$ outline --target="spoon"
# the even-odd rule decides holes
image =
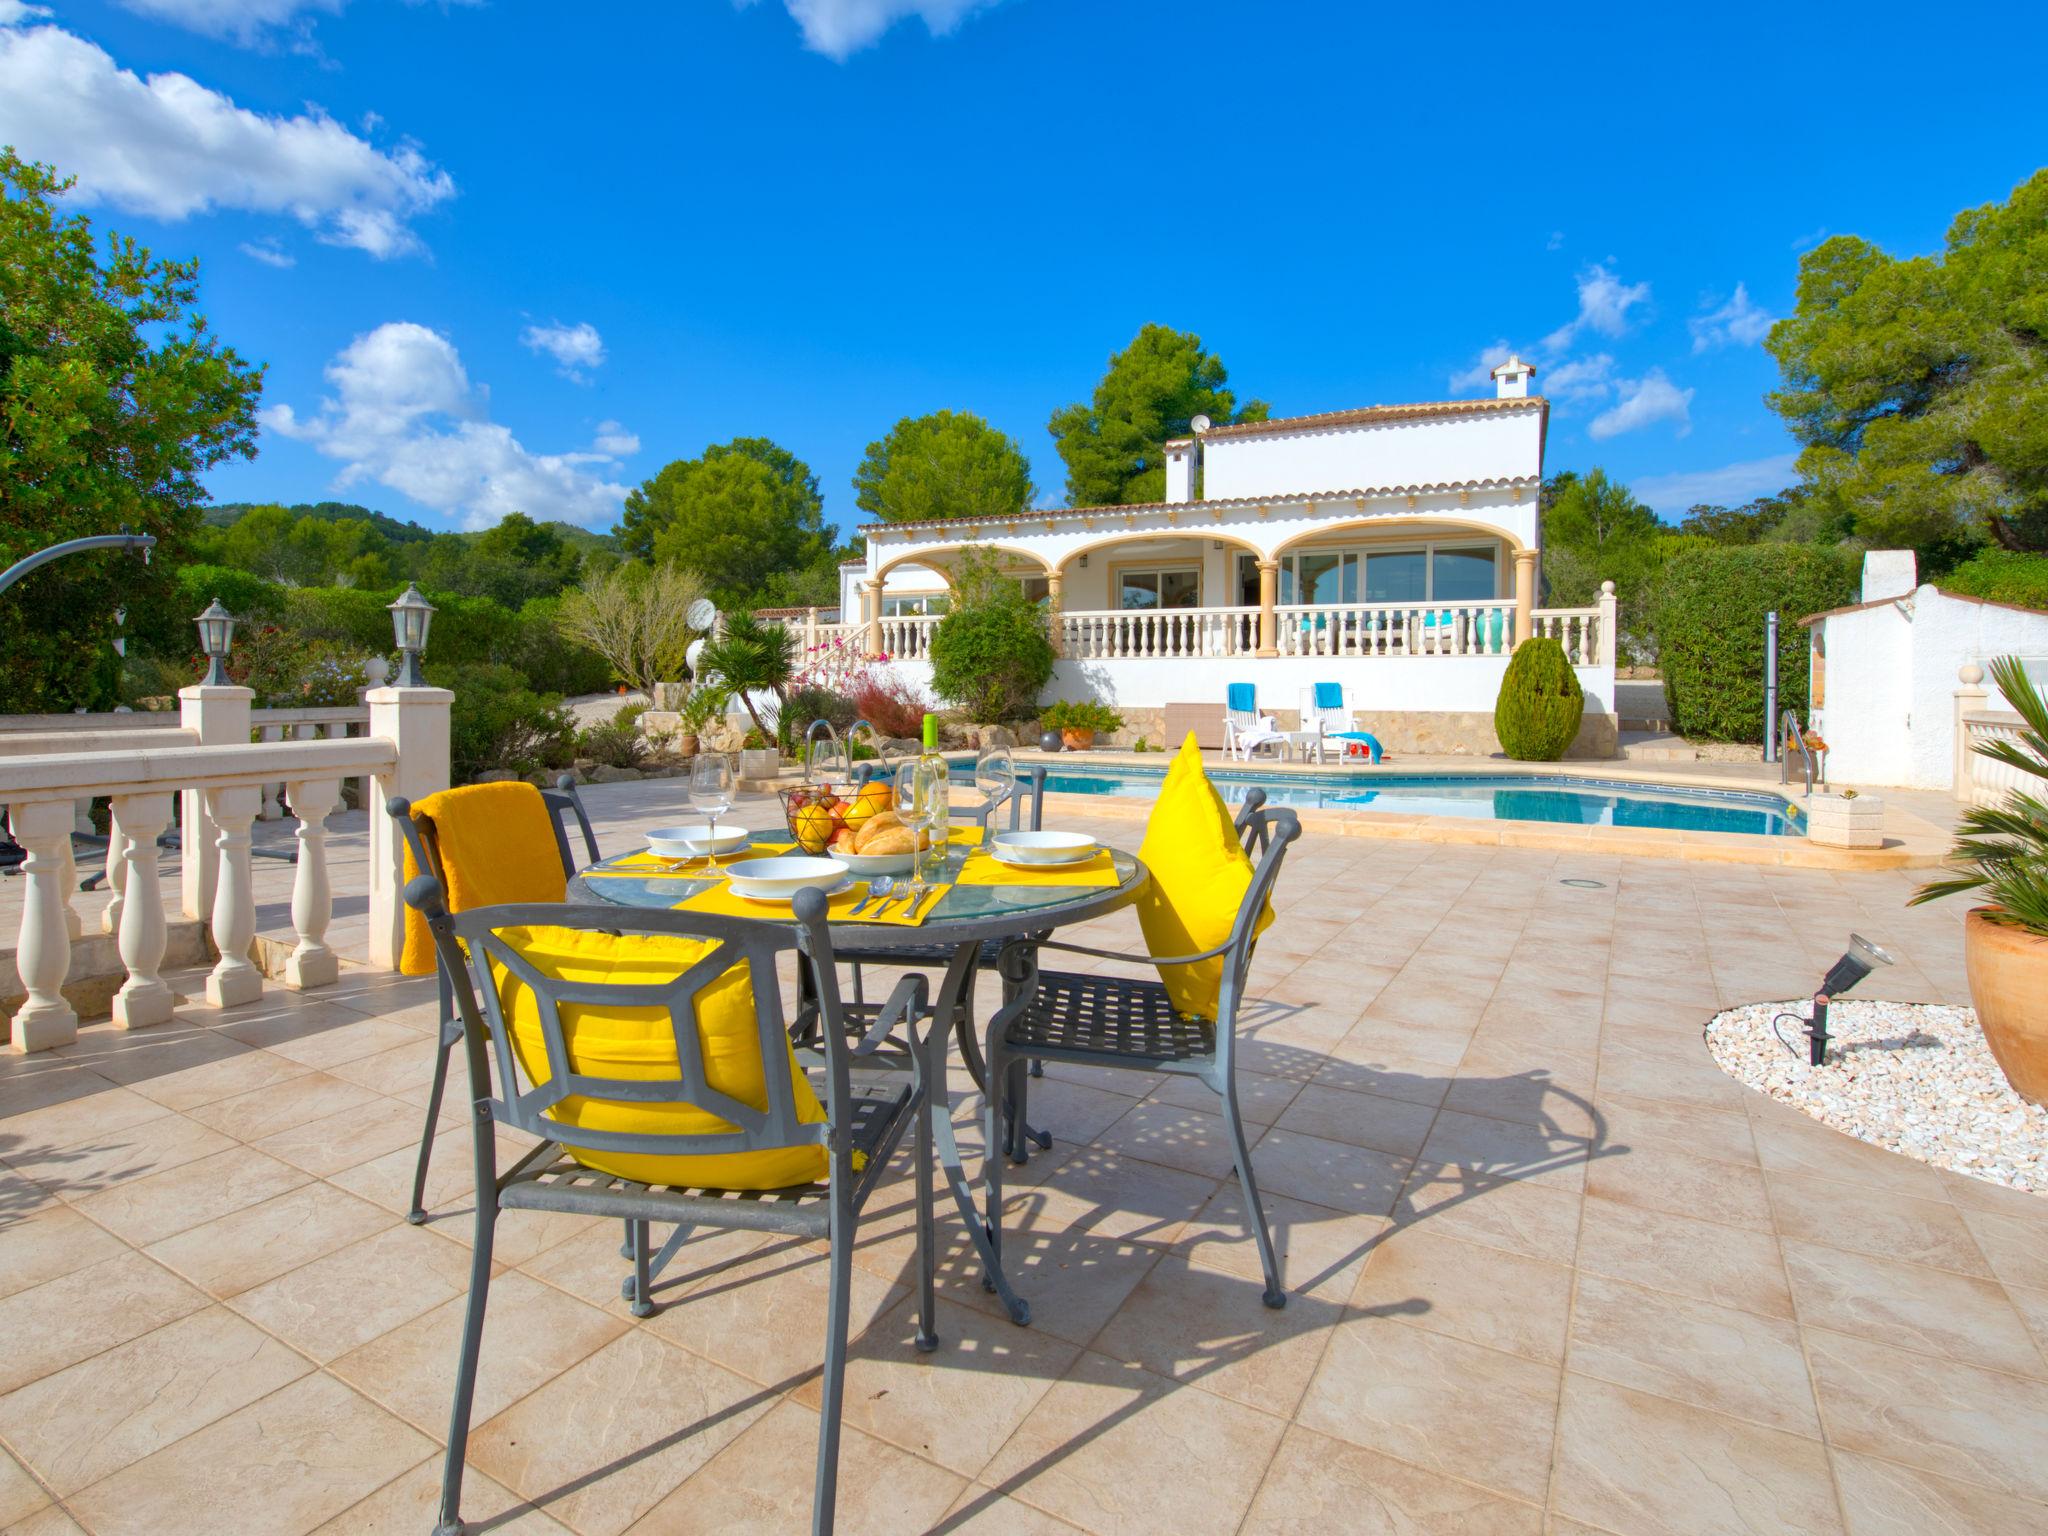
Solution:
[[[887,876],[880,876],[871,881],[863,898],[849,910],[848,917],[856,915],[872,902],[885,901],[892,896],[895,885],[894,878]]]

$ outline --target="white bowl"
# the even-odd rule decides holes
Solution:
[[[885,875],[891,876],[911,873],[915,856],[908,852],[885,855],[866,855],[854,853],[837,852],[829,856],[844,864],[857,877],[865,879]]]
[[[850,877],[849,866],[838,859],[801,856],[779,856],[741,860],[728,867],[729,884],[736,895],[752,900],[785,900],[806,887],[833,888]]]
[[[1098,846],[1096,840],[1085,835],[1052,831],[1019,831],[997,832],[990,840],[990,854],[1001,862],[1018,864],[1051,865],[1079,862],[1093,856]]]
[[[666,858],[701,858],[710,855],[731,853],[745,844],[750,834],[746,828],[721,824],[714,832],[707,826],[687,826],[657,829],[646,834],[650,849],[659,856]]]

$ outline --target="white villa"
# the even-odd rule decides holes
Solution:
[[[1339,682],[1357,722],[1393,750],[1493,752],[1492,711],[1509,654],[1521,638],[1540,633],[1563,640],[1587,695],[1586,723],[1573,756],[1611,756],[1615,744],[1613,600],[1573,610],[1539,609],[1540,520],[1537,516],[1549,403],[1528,389],[1535,368],[1513,357],[1494,371],[1496,399],[1375,406],[1217,428],[1197,417],[1193,436],[1167,443],[1166,500],[1152,504],[1034,510],[997,521],[867,525],[867,558],[841,568],[841,626],[919,683],[928,683],[927,642],[944,604],[949,571],[968,547],[989,549],[1051,610],[1058,661],[1047,698],[1101,698],[1127,716],[1127,735],[1161,738],[1169,705],[1213,706],[1218,723],[1226,683],[1254,683],[1261,711],[1292,720],[1312,684]]]

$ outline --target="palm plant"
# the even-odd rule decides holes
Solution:
[[[710,639],[700,652],[697,671],[700,677],[715,677],[724,689],[739,700],[756,729],[767,740],[775,740],[775,732],[764,723],[750,694],[757,692],[773,693],[780,706],[786,699],[796,664],[796,636],[781,625],[762,621],[750,613],[740,612],[727,619],[724,632]]]
[[[2048,798],[2014,789],[2002,805],[1972,807],[1962,816],[1950,863],[1965,873],[1924,885],[1910,900],[1913,905],[1946,896],[1981,890],[1989,897],[1988,918],[2042,936],[2048,936]],[[1976,745],[1976,753],[2048,783],[2048,704],[2014,657],[2003,657],[1990,662],[1990,675],[2025,723],[2016,740],[1996,739]]]

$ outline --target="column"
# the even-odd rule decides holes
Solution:
[[[261,791],[256,785],[206,789],[207,814],[217,830],[218,853],[211,931],[220,958],[206,980],[207,1002],[218,1008],[234,1007],[257,999],[262,991],[262,975],[248,957],[256,933],[249,831],[261,804]]]
[[[17,944],[17,968],[27,996],[13,1018],[9,1050],[19,1054],[71,1043],[77,1036],[77,1015],[61,991],[71,963],[61,877],[74,820],[74,808],[67,799],[10,805],[9,827],[14,838],[27,852],[19,873],[23,882],[23,904]]]
[[[1534,622],[1537,552],[1530,549],[1517,549],[1515,553],[1515,607],[1514,644],[1517,648],[1534,633]]]
[[[181,891],[184,916],[205,919],[213,908],[218,831],[209,820],[203,790],[193,789],[182,791],[181,818]],[[197,745],[250,745],[252,690],[240,687],[196,685],[180,690],[181,725],[197,732]]]
[[[384,687],[367,691],[370,737],[391,742],[396,752],[396,764],[373,779],[368,814],[370,843],[368,948],[372,964],[395,970],[404,948],[404,843],[385,806],[395,796],[416,801],[450,786],[450,713],[454,694],[446,689]]]
[[[1988,695],[1983,685],[1985,669],[1975,661],[1963,664],[1958,673],[1959,685],[1954,692],[1952,794],[1967,805],[1974,803],[1974,774],[1969,730],[1966,717],[1983,709]]]
[[[1278,655],[1278,637],[1276,609],[1279,565],[1278,559],[1258,559],[1260,613],[1259,618],[1258,645],[1255,655],[1259,657],[1274,657]]]
[[[68,941],[82,937],[83,924],[74,904],[79,885],[73,840],[76,832],[76,815],[71,828],[58,844],[59,861],[58,886],[62,896],[62,920]]]
[[[325,822],[338,787],[339,780],[294,782],[287,786],[288,798],[298,817],[297,837],[298,847],[291,909],[297,944],[285,964],[283,980],[288,987],[303,990],[332,984],[338,977],[338,958],[323,939],[331,919],[332,897],[327,864]]]
[[[1056,569],[1047,574],[1048,592],[1048,636],[1056,659],[1063,654],[1062,642],[1063,574]]]
[[[167,940],[160,879],[158,837],[171,819],[173,794],[164,792],[119,797],[113,802],[117,822],[123,830],[124,899],[117,934],[118,949],[127,977],[111,1002],[112,1020],[117,1029],[134,1029],[170,1021],[177,997],[159,975]]]
[[[1599,615],[1598,664],[1612,671],[1616,663],[1618,651],[1617,641],[1618,607],[1615,585],[1612,580],[1602,580],[1598,601]]]
[[[104,876],[111,898],[101,914],[100,926],[103,933],[118,934],[124,905],[127,870],[124,854],[124,831],[119,818],[118,802],[110,803],[108,834]]]
[[[878,580],[862,583],[861,589],[864,595],[866,630],[866,654],[872,658],[882,655],[881,612],[882,583]]]

